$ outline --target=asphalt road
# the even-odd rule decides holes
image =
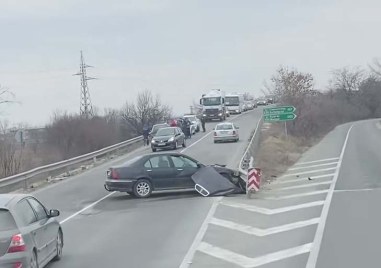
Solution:
[[[338,178],[334,190],[326,222],[319,253],[316,267],[320,268],[331,267],[337,267],[354,268],[361,267],[365,268],[380,267],[381,216],[380,212],[381,196],[381,120],[371,120],[354,123],[353,127],[348,138],[348,142],[343,155],[343,159]]]
[[[52,263],[47,267],[51,268],[64,267],[143,267],[157,267],[170,268],[179,266],[192,243],[213,202],[214,198],[204,198],[193,192],[184,193],[154,194],[150,199],[134,199],[123,193],[110,194],[104,190],[103,185],[106,169],[112,164],[122,163],[132,157],[149,152],[149,148],[141,148],[125,157],[119,158],[114,161],[94,168],[82,174],[39,190],[34,193],[47,207],[59,209],[62,213],[58,220],[63,221],[64,241],[65,239],[64,255],[61,261]],[[211,133],[198,133],[187,143],[188,147],[184,150],[178,149],[207,164],[212,163],[226,164],[232,167],[236,167],[260,116],[262,111],[257,109],[237,117],[233,116],[229,118],[240,127],[239,131],[241,140],[237,143],[225,144],[213,144]],[[208,132],[214,127],[215,123],[207,123]]]

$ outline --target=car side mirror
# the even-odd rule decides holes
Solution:
[[[52,208],[49,212],[49,217],[58,217],[60,214],[59,210],[53,209]]]

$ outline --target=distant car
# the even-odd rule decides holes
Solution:
[[[184,115],[184,118],[188,118],[192,124],[191,130],[193,135],[194,134],[196,133],[194,132],[199,132],[201,128],[201,120],[196,117],[198,116],[194,115]]]
[[[19,268],[29,267],[34,268],[46,266],[51,260],[58,260],[62,257],[63,241],[63,233],[60,224],[55,218],[60,214],[58,210],[48,210],[34,197],[30,195],[14,194],[0,194],[0,267]]]
[[[168,127],[166,128],[162,128],[157,131],[156,135],[152,138],[151,143],[151,147],[153,152],[156,152],[158,148],[159,149],[177,149],[179,146],[186,147],[185,135],[184,134],[179,127]]]
[[[166,128],[171,126],[170,125],[166,123],[161,123],[163,124],[157,124],[153,125],[153,126],[149,134],[149,140],[152,140],[153,136],[155,136],[158,130],[162,128]]]
[[[230,117],[230,111],[226,109],[226,112],[225,110],[226,117]]]
[[[179,153],[156,153],[139,156],[131,160],[120,166],[112,167],[107,170],[107,177],[104,186],[107,191],[113,191],[126,192],[133,196],[141,198],[146,198],[150,196],[153,191],[164,190],[174,190],[185,189],[183,190],[195,189],[195,184],[191,177],[198,171],[207,166],[186,155]],[[231,178],[236,176],[234,171],[225,167],[218,165],[211,166],[221,175],[227,178]]]
[[[238,130],[239,128],[232,123],[228,122],[224,122],[226,123],[221,123],[217,124],[214,130],[214,143],[225,141],[233,141],[238,142],[239,140],[239,135]]]
[[[258,99],[257,102],[258,107],[259,106],[263,106],[268,105],[267,99]]]

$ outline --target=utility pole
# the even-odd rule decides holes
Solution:
[[[91,118],[93,115],[93,109],[91,101],[90,94],[87,82],[89,80],[97,79],[96,78],[88,77],[86,73],[86,69],[89,67],[94,67],[85,64],[83,54],[81,50],[80,67],[80,72],[74,75],[78,75],[81,76],[81,83],[80,104],[80,115],[86,118]]]

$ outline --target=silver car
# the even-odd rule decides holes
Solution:
[[[200,119],[198,119],[196,115],[184,115],[184,118],[188,118],[192,124],[191,128],[192,134],[196,134],[195,133],[200,131],[201,127],[201,123]]]
[[[228,122],[224,122],[226,123],[221,123],[217,124],[214,130],[214,143],[225,141],[233,141],[238,142],[239,140],[239,135],[238,130],[239,128],[232,123]]]
[[[12,194],[0,194],[0,267],[21,268],[27,267],[34,268],[38,267],[42,268],[52,260],[58,260],[62,257],[63,239],[63,234],[59,222],[54,218],[60,215],[58,210],[47,210],[37,199],[30,195]]]

